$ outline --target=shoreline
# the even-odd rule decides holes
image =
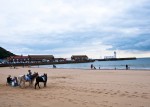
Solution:
[[[150,71],[150,69],[128,69],[128,70],[124,69],[92,69],[88,68],[90,69],[86,68],[54,68],[50,67],[52,68],[44,67],[42,67],[38,66],[40,67],[32,66],[34,67],[31,66],[30,68],[39,68],[52,69],[71,69],[84,70],[100,70],[98,71],[103,70],[121,70],[130,71],[130,70],[133,71],[135,70],[140,71],[138,70],[146,71]]]
[[[111,71],[109,70],[118,71],[116,70],[121,71],[150,71],[150,69],[127,69],[129,70],[124,69],[92,69],[88,68],[90,69],[84,68],[55,68],[41,67],[34,67],[36,66],[32,67],[33,66],[29,67],[22,67],[18,66],[14,68],[6,67],[2,67],[3,68],[15,69],[22,68],[26,68],[30,69],[31,68],[44,69],[61,69],[59,70],[64,69],[70,70],[68,69],[73,70],[86,70],[99,71],[103,71],[104,70],[104,71],[108,70]],[[0,68],[1,70],[1,67]]]
[[[44,69],[67,69],[80,70],[91,70],[95,71],[93,70],[97,71],[101,71],[106,70],[104,71],[108,70],[112,70],[115,71],[119,70],[124,71],[141,71],[139,70],[144,71],[150,71],[150,69],[127,69],[129,70],[123,69],[92,69],[88,68],[90,69],[86,68],[54,68],[50,67],[52,68],[44,67],[42,67],[38,66],[40,67],[36,66],[31,66],[29,67],[25,66],[27,67],[16,66],[15,68],[5,67],[0,67],[0,69],[3,68],[17,69],[18,68],[26,68],[31,69],[29,68],[34,68],[41,69],[39,68]]]

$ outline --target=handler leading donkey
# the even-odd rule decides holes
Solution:
[[[40,89],[39,82],[43,82],[44,83],[44,87],[46,87],[47,79],[47,74],[45,72],[43,76],[40,76],[36,77],[35,90],[36,88],[37,84]]]

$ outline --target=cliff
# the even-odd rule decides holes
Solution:
[[[12,53],[1,47],[0,48],[0,59],[2,59],[6,58],[10,56],[14,56],[16,55]]]

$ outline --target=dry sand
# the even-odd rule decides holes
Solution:
[[[25,89],[21,89],[17,87],[6,86],[6,79],[9,74],[13,76],[17,76],[23,74],[27,74],[28,68],[21,68],[13,69],[7,68],[0,68],[0,107],[150,107],[150,71],[132,70],[91,70],[69,69],[56,69],[34,68],[30,68],[32,72],[39,72],[39,74],[48,73],[48,78],[47,87],[43,89],[43,85],[44,84],[40,83],[41,89],[36,89],[28,87],[28,82]]]

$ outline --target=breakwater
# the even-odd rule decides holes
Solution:
[[[112,61],[125,60],[135,60],[137,58],[135,57],[129,57],[125,58],[114,58],[102,59],[93,59],[96,61]]]

